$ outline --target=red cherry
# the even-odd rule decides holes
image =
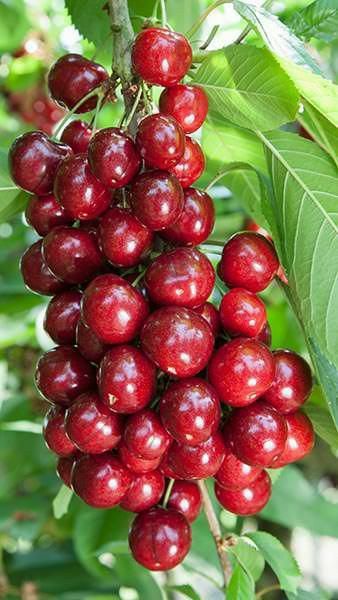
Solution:
[[[54,195],[49,194],[45,196],[33,196],[30,198],[26,208],[25,215],[27,222],[39,235],[44,236],[48,234],[54,227],[62,225],[67,225],[72,223],[72,219],[62,206],[58,203]]]
[[[287,428],[284,416],[279,414],[276,410],[260,400],[253,404],[233,411],[227,424],[227,430],[232,446],[234,454],[242,461],[250,465],[262,467],[267,467],[271,465],[274,460],[280,456],[284,449],[287,437]]]
[[[210,196],[205,192],[192,188],[184,189],[184,196],[185,200],[183,210],[177,222],[161,233],[161,237],[169,241],[180,245],[195,246],[200,244],[208,238],[212,231],[215,219],[215,215],[213,202]]]
[[[267,472],[263,471],[256,479],[245,487],[241,489],[232,490],[221,487],[216,481],[215,488],[215,494],[218,501],[226,510],[238,515],[247,516],[255,514],[261,511],[270,499],[271,493],[271,481]]]
[[[270,323],[266,322],[261,331],[256,338],[259,341],[263,343],[267,346],[269,347],[271,346],[272,338]]]
[[[39,131],[26,133],[16,138],[9,151],[9,170],[14,183],[26,191],[39,195],[48,194],[52,192],[56,171],[61,161],[72,154],[72,150],[64,144],[55,142],[49,139],[47,135]]]
[[[215,475],[219,469],[224,458],[225,446],[222,437],[218,431],[210,436],[207,440],[196,446],[191,446],[177,443],[175,440],[170,447],[168,453],[168,462],[172,469],[177,473],[179,477],[186,479],[204,479]]]
[[[168,87],[176,84],[185,76],[191,65],[192,61],[192,49],[187,39],[182,34],[162,28],[148,28],[142,30],[137,36],[132,49],[132,61],[133,67],[137,74],[149,84],[157,85]]]
[[[62,291],[66,285],[55,276],[48,267],[42,253],[42,240],[40,240],[31,245],[23,255],[21,259],[20,266],[21,272],[24,282],[28,289],[38,294],[47,295],[53,295]]]
[[[177,178],[181,184],[183,188],[187,188],[193,184],[202,174],[205,168],[205,158],[202,150],[197,141],[187,136],[185,137],[185,150],[183,156],[170,170]]]
[[[109,344],[116,344],[130,341],[137,336],[149,312],[148,304],[140,292],[133,287],[126,281],[116,275],[112,273],[96,277],[85,290],[82,303],[82,317],[86,325],[90,327],[97,337],[103,342]]]
[[[91,168],[94,174],[106,187],[115,189],[123,187],[129,183],[140,170],[141,162],[139,154],[131,137],[121,130],[117,128],[106,128],[98,131],[93,137],[90,142],[88,150],[88,157]]]
[[[302,412],[299,411],[294,413],[286,415],[285,418],[287,426],[287,440],[283,451],[275,461],[270,466],[274,468],[279,468],[284,466],[287,464],[300,460],[312,451],[315,441],[315,437],[312,424],[308,417]]]
[[[194,308],[199,306],[207,300],[213,290],[215,282],[215,274],[213,266],[207,257],[196,249],[186,248],[178,248],[168,252],[164,253],[157,257],[148,268],[145,275],[145,282],[148,293],[151,299],[155,304],[162,305],[184,306],[188,308]]]
[[[153,239],[153,235],[151,231],[138,220],[135,216],[125,209],[115,207],[108,210],[102,218],[100,226],[100,242],[102,250],[106,257],[114,266],[125,267],[137,266],[147,255],[150,251]]]
[[[238,288],[233,288],[223,296],[220,307],[220,317],[222,325],[229,335],[234,336],[239,336],[257,337],[260,333],[266,322],[267,317],[264,302],[256,295],[244,289]]]
[[[208,112],[208,98],[202,87],[191,85],[177,84],[163,90],[160,97],[159,103],[160,111],[163,113],[169,114],[175,118],[180,124],[186,134],[192,133],[199,129],[205,120]]]
[[[111,508],[119,504],[127,492],[132,480],[132,476],[126,467],[121,463],[119,459],[108,452],[97,455],[85,455],[75,462],[72,471],[71,481],[74,492],[86,503],[96,508]]]
[[[100,65],[77,54],[68,54],[59,58],[51,67],[48,76],[48,85],[52,98],[61,105],[71,109],[85,96],[90,92],[102,84],[108,77],[107,71]],[[86,101],[75,111],[79,113],[87,112],[94,109],[97,103],[98,97],[94,96]]]
[[[84,324],[80,319],[77,324],[76,335],[76,343],[79,351],[85,359],[96,364],[98,364],[103,357],[108,348],[105,344],[101,342],[91,329]]]
[[[98,376],[98,383],[102,400],[112,411],[125,414],[137,412],[149,404],[155,394],[156,384],[156,369],[152,362],[137,348],[127,345],[121,345],[110,349],[105,355],[101,363]]]
[[[186,519],[181,513],[171,509],[167,510],[160,507],[157,507],[143,512],[136,517],[132,525],[129,535],[129,543],[132,554],[135,560],[148,569],[154,571],[164,571],[173,568],[182,562],[189,551],[191,543],[191,532],[190,527]]]
[[[67,290],[53,297],[47,308],[44,320],[44,328],[56,344],[73,344],[75,340],[76,327],[80,316],[80,305],[82,294],[76,290]]]
[[[164,475],[165,478],[178,480],[181,479],[185,479],[179,476],[172,468],[169,464],[168,459],[168,451],[163,457],[160,463],[159,468],[160,472]]]
[[[200,491],[197,484],[189,481],[175,481],[171,491],[167,506],[169,509],[173,509],[183,514],[189,523],[192,523],[198,516],[201,510],[202,500]]]
[[[168,227],[177,221],[183,209],[184,197],[182,187],[175,176],[166,172],[157,170],[143,173],[137,176],[133,181],[131,191],[131,203],[133,212],[138,219],[151,230],[157,231]]]
[[[237,407],[249,405],[262,395],[271,386],[274,376],[275,370],[272,352],[263,344],[254,339],[246,338],[239,338],[230,341],[219,348],[213,355],[210,361],[208,369],[208,376],[211,383],[219,394],[221,400],[226,404]]]
[[[69,123],[65,128],[61,136],[61,141],[68,145],[73,150],[74,154],[81,154],[87,152],[92,133],[92,128],[85,122],[80,120],[76,120]]]
[[[280,412],[284,414],[296,411],[307,399],[311,393],[312,385],[312,375],[309,366],[303,358],[296,353],[286,350],[276,350],[273,354],[275,365],[275,377],[271,386],[264,394],[264,400],[273,406]]]
[[[156,169],[162,169],[166,170],[175,165],[183,157],[185,148],[185,138],[184,133],[180,125],[172,117],[158,113],[146,117],[139,123],[136,139],[136,144],[141,155],[147,165]]]
[[[61,480],[67,487],[71,487],[71,476],[73,467],[78,456],[74,455],[67,457],[59,457],[57,462],[56,471],[58,476]]]
[[[92,366],[71,346],[60,346],[45,353],[38,362],[36,372],[36,385],[41,394],[48,400],[53,403],[68,406],[77,396],[93,387],[95,382],[95,372]]]
[[[130,487],[120,504],[123,509],[133,512],[142,512],[157,504],[160,500],[164,492],[165,482],[163,475],[157,470],[142,474],[133,474],[133,479]]]
[[[158,309],[149,316],[144,325],[141,332],[141,345],[144,351],[155,364],[166,373],[174,375],[179,378],[187,377],[195,375],[204,369],[208,362],[213,349],[214,339],[210,328],[203,318],[190,310],[184,308],[171,306]]]
[[[67,457],[75,453],[76,449],[73,443],[66,434],[65,427],[65,410],[59,407],[52,407],[47,413],[44,420],[43,431],[43,437],[48,448],[56,454],[62,457]]]
[[[168,448],[171,441],[171,437],[164,428],[158,416],[151,410],[144,410],[129,417],[126,423],[124,433],[124,441],[129,450],[140,457],[151,460],[162,457]]]
[[[189,378],[171,384],[162,397],[160,405],[160,416],[163,424],[174,439],[180,443],[194,446],[206,441],[218,428],[221,415],[220,404],[217,395],[211,386],[203,380],[198,378]]]
[[[272,238],[268,231],[266,229],[262,227],[254,221],[249,218],[245,220],[244,225],[244,230],[254,232],[260,234],[271,242],[272,242]]]
[[[215,306],[211,302],[207,302],[202,305],[198,307],[193,309],[196,313],[203,317],[208,323],[215,338],[217,336],[220,330],[220,318],[219,313]]]
[[[161,457],[150,459],[146,459],[138,456],[129,449],[123,440],[119,445],[118,450],[119,456],[121,461],[128,469],[134,473],[142,474],[154,471],[158,468],[161,460]]]
[[[262,468],[243,463],[232,451],[231,444],[229,443],[228,436],[225,436],[225,456],[220,468],[216,474],[215,478],[220,486],[228,489],[235,490],[241,489],[251,484],[262,472]]]

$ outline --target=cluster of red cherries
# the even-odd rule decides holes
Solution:
[[[152,570],[167,570],[179,564],[189,551],[191,540],[190,523],[196,519],[202,505],[198,480],[215,477],[215,494],[222,507],[238,515],[251,515],[261,510],[270,498],[271,482],[266,468],[277,468],[303,457],[311,450],[314,440],[313,428],[307,416],[298,410],[310,394],[313,378],[304,359],[289,350],[270,351],[270,333],[265,306],[258,294],[275,278],[280,265],[271,241],[253,230],[235,234],[224,246],[217,273],[201,246],[208,238],[214,225],[214,206],[208,194],[191,186],[203,172],[205,158],[197,141],[189,136],[203,124],[209,106],[202,88],[180,83],[192,63],[191,47],[183,35],[161,28],[148,28],[137,36],[131,53],[135,73],[149,85],[161,85],[160,112],[143,117],[138,124],[135,140],[122,128],[110,127],[93,133],[86,123],[77,119],[64,128],[60,144],[38,131],[25,134],[14,142],[9,156],[12,178],[17,185],[33,194],[26,211],[27,221],[41,237],[22,256],[21,269],[25,283],[33,292],[53,296],[46,311],[45,329],[58,346],[44,354],[37,364],[36,381],[39,391],[52,406],[45,418],[44,435],[48,447],[58,456],[57,473],[85,503],[98,508],[120,507],[138,514],[131,527],[129,541],[132,554],[139,563]],[[65,55],[50,68],[48,83],[52,99],[71,110],[85,96],[80,112],[94,110],[98,95],[87,96],[108,80],[108,73],[99,65],[77,55]],[[209,302],[218,276],[229,287],[218,308]]]

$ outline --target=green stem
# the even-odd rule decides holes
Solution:
[[[98,116],[105,98],[104,99],[104,95],[100,95],[99,97],[95,111],[94,120],[93,119],[92,135],[94,135],[97,129],[97,124]]]
[[[124,126],[126,128],[128,128],[137,110],[138,105],[143,92],[143,89],[141,85],[139,88],[132,107],[125,121]]]
[[[279,584],[274,584],[263,589],[256,593],[256,594],[255,598],[257,599],[261,598],[270,592],[280,590],[281,588]]]
[[[135,287],[136,287],[140,280],[144,277],[146,269],[144,269],[135,279],[132,283],[132,286]]]
[[[233,0],[217,0],[207,8],[192,26],[185,34],[187,38],[191,38],[199,29],[205,20],[213,10],[222,5],[226,3],[229,3]]]
[[[166,508],[168,502],[170,497],[173,486],[175,482],[175,480],[171,478],[170,479],[168,483],[163,501],[163,508]]]
[[[167,14],[166,9],[165,0],[160,0],[161,10],[161,21],[162,27],[167,27]]]
[[[57,127],[53,135],[54,138],[58,138],[57,137],[63,129],[65,125],[70,118],[77,110],[82,104],[92,97],[96,95],[100,97],[100,86],[92,90],[77,102],[74,107],[70,110],[60,122]]]

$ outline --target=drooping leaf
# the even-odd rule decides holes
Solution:
[[[310,102],[303,100],[304,110],[298,117],[298,119],[305,129],[310,133],[312,137],[331,157],[338,167],[338,128],[333,126]]]
[[[15,186],[8,172],[8,164],[7,151],[3,149],[0,149],[0,223],[5,222],[12,218],[14,215],[23,210],[27,202],[29,195]]]
[[[288,24],[296,35],[308,41],[313,37],[323,40],[327,42],[332,42],[338,38],[338,6],[336,0],[315,0],[314,2],[294,13]]]
[[[254,584],[252,580],[248,575],[246,571],[242,568],[240,564],[237,564],[234,569],[226,591],[226,596],[227,600],[253,600],[255,596],[254,591]]]
[[[71,489],[65,485],[62,485],[58,493],[53,501],[53,512],[56,519],[59,519],[67,513],[70,502],[73,494]]]
[[[262,574],[264,570],[265,562],[264,558],[257,548],[244,539],[238,539],[237,543],[232,546],[229,546],[229,551],[235,556],[237,560],[240,565],[245,571],[253,581],[258,581]]]

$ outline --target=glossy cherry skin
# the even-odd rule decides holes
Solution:
[[[256,295],[242,288],[233,288],[223,296],[219,311],[222,325],[228,334],[233,337],[238,336],[257,337],[260,333],[266,322],[267,317],[264,302]]]
[[[58,59],[51,67],[48,76],[48,86],[52,97],[57,103],[70,109],[74,108],[77,103],[85,96],[105,81],[108,77],[107,71],[99,64],[89,60],[82,56],[77,54],[67,54]],[[95,108],[98,97],[94,96],[86,101],[74,112],[80,113],[87,112]]]
[[[180,124],[186,134],[192,133],[199,129],[205,120],[208,112],[208,98],[202,87],[194,85],[177,84],[163,90],[160,97],[159,104],[160,112],[173,116]]]
[[[262,395],[271,386],[275,372],[275,368],[272,354],[268,348],[263,344],[254,339],[248,338],[237,338],[221,346],[213,355],[210,361],[208,369],[208,377],[210,382],[214,387],[218,393],[221,400],[226,404],[237,407],[249,405]]]
[[[153,168],[166,170],[173,166],[180,161],[184,154],[185,146],[185,136],[181,127],[176,120],[169,116],[158,113],[146,117],[139,123],[136,139],[136,144],[141,155],[147,165]]]
[[[62,457],[68,457],[75,453],[76,449],[73,443],[66,434],[65,427],[65,411],[60,407],[52,407],[45,416],[43,427],[43,437],[48,448],[56,454]]]
[[[77,458],[76,454],[68,457],[59,457],[56,468],[56,472],[58,476],[61,480],[67,487],[71,487],[71,476],[73,467]]]
[[[133,181],[131,189],[131,204],[134,215],[145,225],[150,229],[154,231],[164,229],[175,223],[178,219],[183,209],[184,199],[183,190],[181,185],[175,176],[164,171],[157,170],[143,173],[137,176]]]
[[[283,451],[280,455],[270,466],[274,468],[279,468],[291,463],[302,459],[312,451],[315,441],[314,429],[310,420],[304,413],[298,411],[291,414],[285,415],[285,418],[287,426],[287,440]]]
[[[136,73],[149,84],[167,87],[177,84],[186,74],[190,67],[192,62],[192,50],[188,41],[182,34],[162,28],[152,28],[143,29],[137,36],[132,49],[132,61],[133,67]]]
[[[110,452],[96,455],[85,455],[76,461],[72,470],[71,482],[74,492],[86,503],[96,508],[111,508],[119,504],[127,492],[132,480],[132,476],[126,467]]]
[[[46,310],[44,321],[44,328],[56,344],[73,344],[75,340],[76,329],[80,314],[80,306],[82,294],[76,290],[67,290],[53,297]]]
[[[106,211],[110,204],[112,199],[111,191],[102,184],[93,174],[89,166],[87,158],[85,154],[78,154],[80,155],[72,156],[62,162],[57,171],[54,186],[54,192],[57,199],[71,217],[75,220],[90,220],[95,219],[105,211]]]
[[[135,560],[148,569],[152,571],[165,571],[173,568],[182,562],[189,551],[191,543],[191,532],[190,527],[186,519],[181,513],[171,509],[164,509],[160,507],[155,507],[138,515],[133,522],[129,535],[129,543],[132,554]]]
[[[94,174],[106,187],[114,189],[123,187],[129,183],[140,170],[141,162],[139,154],[131,137],[121,130],[117,128],[106,128],[98,131],[93,137],[90,142],[88,150],[88,157],[91,168]]]
[[[211,234],[215,220],[215,214],[213,202],[210,196],[206,193],[200,190],[192,188],[188,188],[184,190],[184,205],[183,210],[177,222],[161,233],[161,237],[175,244],[187,246],[195,246],[200,244],[206,240]]]
[[[118,448],[118,453],[121,461],[128,469],[134,473],[141,474],[147,473],[156,470],[159,466],[161,461],[161,457],[157,458],[150,459],[146,459],[139,456],[129,450],[124,441],[122,441]]]
[[[205,158],[202,150],[197,141],[187,136],[185,137],[185,150],[183,156],[170,170],[177,178],[181,184],[183,188],[187,188],[193,184],[202,174],[205,168]]]
[[[267,471],[263,471],[253,482],[247,484],[244,488],[234,490],[221,487],[217,481],[215,487],[215,494],[218,501],[225,509],[237,515],[246,516],[252,515],[261,511],[270,499],[271,493],[271,481]]]
[[[115,344],[124,343],[130,341],[137,336],[148,315],[149,309],[148,305],[142,294],[122,278],[114,274],[107,274],[96,277],[85,290],[83,297],[82,308],[82,318],[86,325],[88,325],[101,341],[108,344]]]
[[[293,352],[286,350],[276,350],[273,354],[275,365],[275,377],[271,387],[264,393],[264,400],[276,408],[281,414],[286,414],[296,411],[307,399],[311,393],[312,385],[312,375],[308,364],[301,356]]]
[[[86,326],[81,319],[78,322],[76,330],[76,344],[79,351],[85,359],[96,364],[100,362],[108,348],[109,347],[100,341],[100,340],[89,327]]]
[[[154,459],[161,458],[168,448],[171,441],[171,437],[163,426],[157,414],[149,409],[137,413],[129,417],[126,423],[123,437],[125,443],[129,450],[138,456],[145,459]]]
[[[136,513],[144,511],[159,503],[164,491],[165,485],[165,479],[158,469],[150,472],[142,474],[133,474],[133,479],[130,487],[120,504],[123,509]]]
[[[101,397],[103,402],[114,412],[126,414],[138,412],[150,403],[155,393],[156,385],[156,369],[154,365],[141,350],[133,346],[125,345],[121,345],[110,349],[105,355],[100,365],[98,377],[98,383]]]
[[[225,456],[220,468],[216,474],[215,478],[220,486],[228,489],[235,490],[241,489],[251,484],[262,472],[262,468],[244,463],[233,453],[232,448],[227,434],[224,439],[225,443]]]
[[[270,283],[276,275],[279,265],[279,261],[275,251],[271,243],[264,237],[259,234],[249,232],[237,233],[225,244],[219,268],[219,275],[228,287],[237,287],[246,289],[254,293],[264,290]]]
[[[287,427],[285,417],[277,412],[275,409],[262,401],[258,401],[251,405],[243,407],[233,411],[227,423],[226,430],[234,453],[239,459],[247,464],[260,467],[268,467],[280,456],[284,449],[287,437]]]
[[[211,263],[207,257],[196,249],[192,248],[178,248],[168,252],[164,253],[157,257],[148,268],[145,275],[145,282],[148,293],[152,301],[158,305],[162,305],[183,306],[189,308],[194,308],[199,306],[205,302],[213,291],[215,280],[215,272]]]
[[[47,295],[53,295],[61,291],[65,288],[65,284],[53,274],[47,265],[42,254],[42,240],[40,240],[31,245],[23,255],[20,262],[20,266],[21,272],[24,282],[28,289],[38,294]]]
[[[85,122],[80,120],[76,120],[69,123],[65,128],[61,136],[61,141],[69,146],[73,150],[74,154],[79,154],[86,153],[88,149],[89,144],[92,134],[92,130],[90,126]]]
[[[46,236],[54,227],[71,224],[73,220],[63,207],[59,204],[54,195],[50,194],[43,196],[33,196],[30,198],[26,208],[25,215],[27,223],[41,236]]]
[[[158,309],[149,316],[141,331],[141,346],[150,359],[163,371],[179,378],[189,377],[195,375],[204,369],[208,362],[213,349],[214,339],[210,328],[204,319],[189,309],[171,306]]]
[[[168,461],[168,451],[163,457],[158,468],[165,478],[179,480],[185,479],[183,478],[178,475],[171,466]]]
[[[162,397],[160,404],[160,416],[163,424],[174,439],[183,444],[187,444],[194,446],[206,441],[218,428],[221,415],[220,403],[217,395],[214,389],[206,382],[202,379],[194,377],[182,380],[171,384]]]
[[[244,225],[244,230],[249,231],[257,233],[261,235],[267,239],[272,242],[272,238],[268,231],[250,218],[249,218],[245,220]]]
[[[270,348],[272,340],[272,336],[270,324],[266,322],[261,331],[256,338],[259,341],[263,343]]]
[[[202,500],[200,491],[196,483],[188,481],[175,481],[171,491],[167,505],[168,508],[176,510],[184,515],[188,522],[191,523],[197,518],[201,510]]]
[[[219,469],[224,458],[225,448],[223,438],[219,432],[215,432],[205,441],[198,445],[194,446],[179,443],[175,441],[170,447],[168,453],[168,463],[180,478],[189,479],[204,479],[215,475]]]
[[[194,311],[205,319],[209,325],[215,338],[217,336],[220,330],[220,326],[221,326],[219,313],[215,306],[211,302],[207,302],[202,305],[193,309]]]
[[[136,218],[133,214],[126,210],[118,207],[113,207],[103,215],[100,225],[100,243],[102,251],[110,262],[115,266],[128,268],[139,264],[147,255],[150,251],[153,239],[153,235],[151,231]]]
[[[64,406],[68,406],[77,396],[93,387],[95,383],[95,372],[92,366],[80,355],[76,349],[70,346],[60,346],[45,353],[38,362],[35,376],[37,388],[44,397],[51,402],[57,404]]]

